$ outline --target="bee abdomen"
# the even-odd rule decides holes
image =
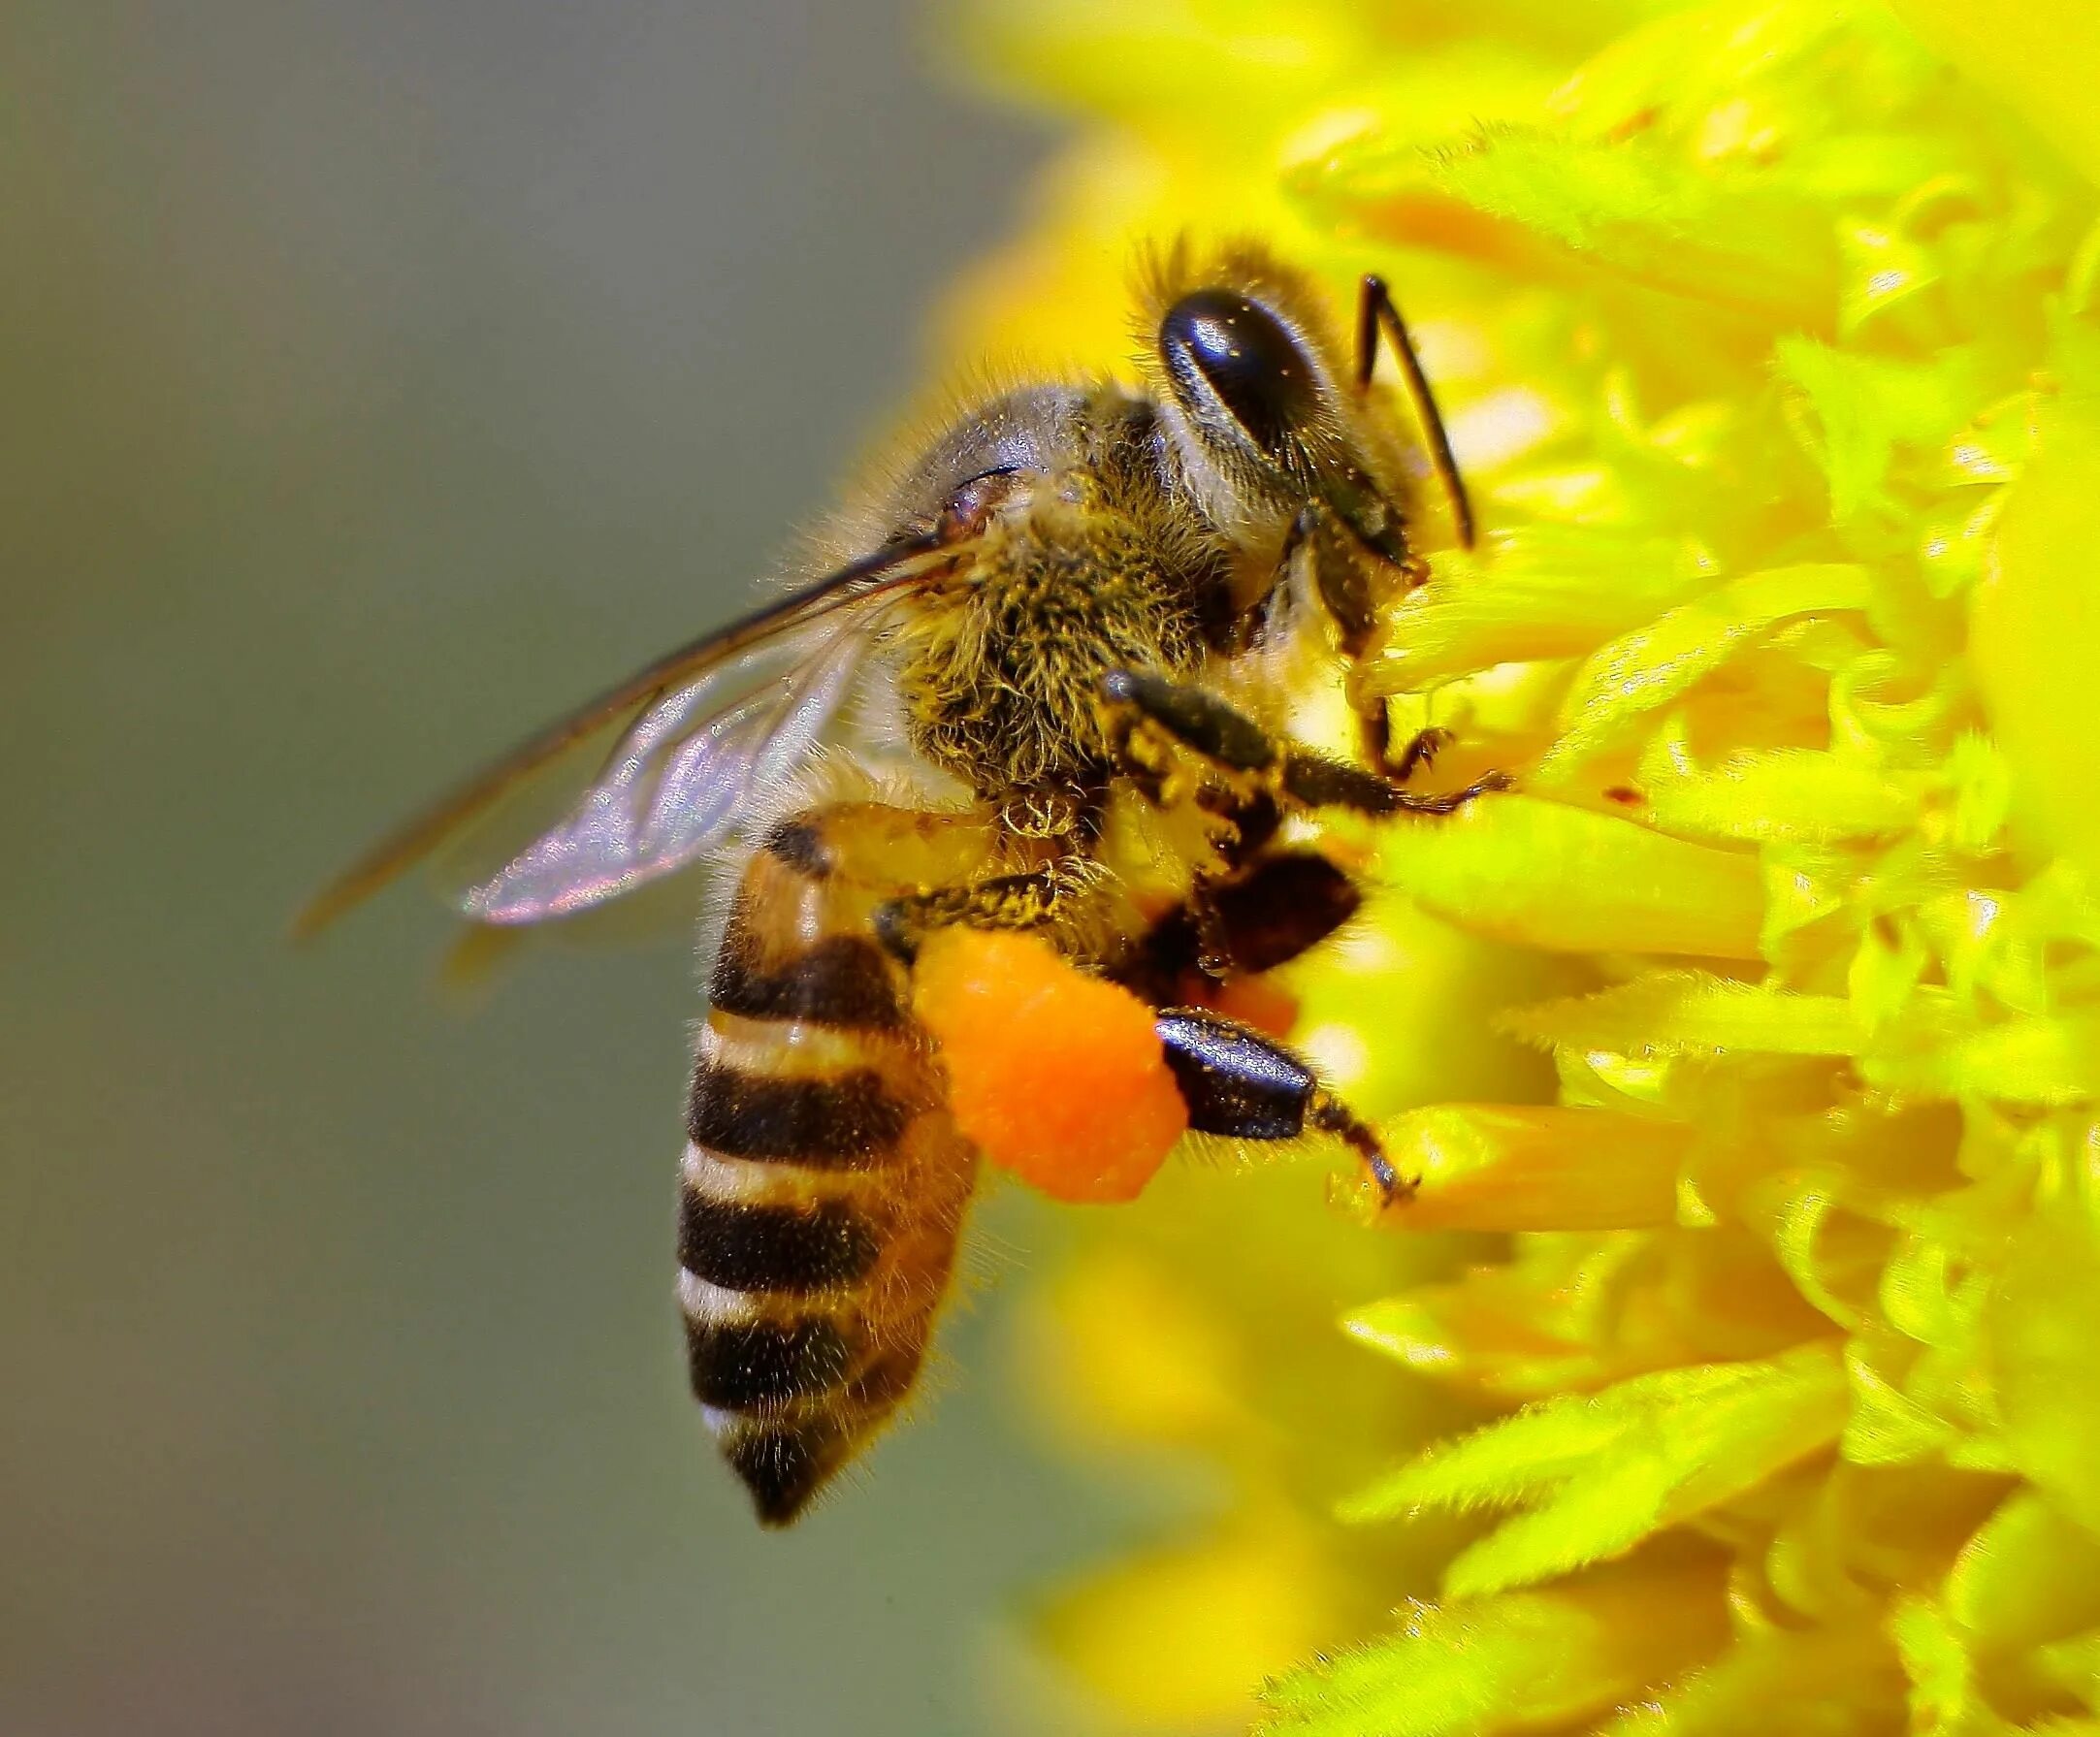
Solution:
[[[690,1366],[695,1395],[704,1405],[727,1411],[755,1412],[819,1397],[847,1383],[855,1358],[855,1336],[830,1316],[804,1313],[778,1320],[762,1316],[741,1321],[703,1321],[689,1314],[687,1324]]]
[[[935,1108],[904,1152],[894,1147],[834,1166],[722,1156],[694,1144],[687,1151],[679,1236],[680,1290],[692,1388],[712,1431],[765,1525],[786,1525],[888,1418],[916,1380],[953,1259],[958,1221],[972,1180],[970,1149],[946,1130],[946,1112]],[[921,1181],[898,1187],[932,1136],[944,1136],[947,1185],[921,1194]]]
[[[754,1018],[801,1019],[846,1027],[891,1030],[906,1024],[888,960],[872,942],[855,935],[831,935],[819,940],[786,963],[766,968],[747,924],[733,921],[725,938],[710,983],[710,1004],[718,1010]]]
[[[856,1283],[867,1277],[883,1250],[879,1230],[848,1200],[827,1200],[809,1205],[755,1205],[706,1198],[690,1186],[685,1190],[679,1242],[680,1263],[685,1271],[720,1288],[798,1295]]]
[[[877,1163],[893,1147],[910,1119],[910,1109],[889,1093],[880,1073],[871,1068],[856,1068],[834,1077],[769,1077],[712,1059],[704,1050],[695,1068],[689,1104],[688,1134],[694,1143],[720,1157],[787,1163],[821,1170],[864,1168]]]
[[[725,1457],[751,1495],[759,1519],[767,1526],[783,1526],[794,1520],[813,1495],[841,1467],[857,1444],[857,1432],[842,1421],[824,1413],[793,1421],[766,1423],[736,1420],[719,1423],[711,1416]]]
[[[869,914],[884,896],[895,839],[924,835],[939,822],[906,811],[862,805],[812,812],[776,828],[749,863],[715,965],[693,1078],[678,1242],[692,1388],[722,1449],[766,1525],[787,1525],[891,1414],[915,1382],[952,1266],[961,1215],[974,1182],[975,1154],[952,1125],[927,1041],[910,1016],[907,972],[870,938]]]

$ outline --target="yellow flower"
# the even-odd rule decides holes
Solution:
[[[1214,1467],[1190,1532],[1050,1601],[1042,1630],[1112,1729],[1403,1737],[1508,1731],[2100,1733],[2100,16],[2087,0],[2010,6],[1858,0],[968,0],[948,33],[1006,90],[1084,117],[1027,232],[959,287],[948,325],[963,343],[1099,366],[1122,355],[1127,262],[1144,238],[1255,233],[1339,288],[1373,269],[1402,291],[1489,531],[1478,555],[1443,554],[1373,645],[1370,679],[1418,716],[1458,727],[1469,763],[1513,770],[1521,792],[1382,835],[1375,920],[1298,979],[1311,1049],[1373,1111],[1424,1184],[1372,1232],[1308,1205],[1303,1175],[1179,1178],[1088,1231],[1082,1254],[1036,1298],[1028,1366],[1079,1449]]]

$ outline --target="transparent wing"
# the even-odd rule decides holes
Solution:
[[[555,724],[386,837],[317,895],[295,919],[294,934],[309,936],[473,828],[546,768],[609,727],[631,719],[609,758],[566,816],[494,876],[473,886],[460,902],[482,921],[530,922],[598,903],[692,860],[733,824],[741,798],[807,755],[848,692],[878,616],[955,553],[931,536],[902,539],[659,659]]]
[[[811,752],[850,689],[868,644],[868,632],[854,611],[842,625],[827,624],[786,672],[752,686],[743,661],[733,662],[650,705],[628,730],[603,770],[568,816],[462,900],[465,911],[485,923],[529,923],[585,909],[678,869],[724,839],[755,794],[789,775]]]

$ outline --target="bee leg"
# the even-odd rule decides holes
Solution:
[[[1357,330],[1357,386],[1368,390],[1373,371],[1381,329],[1401,365],[1409,398],[1426,435],[1432,461],[1447,499],[1459,546],[1470,549],[1475,541],[1475,524],[1465,483],[1453,452],[1446,428],[1406,326],[1383,279],[1367,273],[1361,283]]]
[[[1456,812],[1483,794],[1509,789],[1513,783],[1505,773],[1492,772],[1456,790],[1421,796],[1402,789],[1393,780],[1305,750],[1291,750],[1281,757],[1278,783],[1287,797],[1306,807],[1337,807],[1371,816],[1402,814],[1443,816]]]
[[[1296,958],[1341,928],[1360,910],[1364,897],[1352,878],[1325,855],[1312,850],[1287,849],[1267,853],[1247,868],[1199,884],[1191,892],[1200,938],[1223,966],[1211,974],[1222,980],[1264,973]]]
[[[1309,550],[1313,587],[1337,631],[1337,648],[1353,668],[1369,648],[1377,626],[1377,616],[1363,564],[1345,544],[1325,509],[1310,504],[1300,511],[1285,544],[1287,560],[1298,557],[1292,539],[1302,536],[1299,546]],[[1389,710],[1384,697],[1351,692],[1366,758],[1404,784],[1416,761],[1408,756],[1417,746],[1411,742],[1397,762],[1393,755]],[[1429,565],[1401,539],[1394,543],[1371,543],[1373,551],[1400,567],[1411,588],[1428,581]]]
[[[1273,740],[1262,726],[1200,686],[1174,682],[1161,676],[1128,668],[1111,671],[1101,682],[1114,725],[1112,735],[1119,751],[1130,753],[1137,726],[1148,721],[1212,763],[1232,772],[1254,773],[1268,771],[1278,757]]]
[[[1376,626],[1376,615],[1365,570],[1338,534],[1334,511],[1319,502],[1307,502],[1296,515],[1280,547],[1272,589],[1289,585],[1297,563],[1308,562],[1314,592],[1337,628],[1340,651],[1351,660],[1362,655]],[[1373,545],[1378,554],[1405,563],[1411,560],[1403,542]]]
[[[1357,714],[1365,758],[1397,785],[1406,786],[1418,772],[1429,769],[1437,755],[1455,740],[1451,730],[1434,725],[1421,728],[1395,755],[1393,751],[1390,720],[1385,703],[1381,698],[1369,701]]]
[[[891,899],[878,906],[871,918],[876,937],[894,956],[907,963],[915,959],[927,935],[939,928],[957,926],[996,930],[1029,930],[1053,926],[1085,878],[1082,858],[1060,858],[1029,872],[994,876],[969,883]]]
[[[1247,1026],[1204,1009],[1161,1009],[1154,1024],[1194,1131],[1251,1141],[1291,1141],[1312,1131],[1334,1135],[1349,1146],[1364,1164],[1388,1204],[1414,1191],[1415,1183],[1398,1175],[1375,1132],[1321,1084],[1312,1070],[1285,1046]]]
[[[1409,782],[1415,772],[1429,767],[1438,754],[1453,740],[1451,732],[1441,727],[1431,726],[1418,731],[1409,741],[1397,757],[1387,762],[1389,774],[1394,782],[1405,785]]]
[[[1257,777],[1282,799],[1303,807],[1336,807],[1376,817],[1404,813],[1446,816],[1486,792],[1509,788],[1507,776],[1494,772],[1456,791],[1423,796],[1405,791],[1391,776],[1366,771],[1305,749],[1280,745],[1259,724],[1204,689],[1140,671],[1120,670],[1108,675],[1103,685],[1110,703],[1132,719],[1146,720],[1225,771]]]

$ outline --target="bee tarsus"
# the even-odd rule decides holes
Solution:
[[[1416,772],[1430,767],[1438,754],[1453,740],[1449,729],[1431,725],[1416,732],[1398,756],[1390,761],[1388,771],[1393,782],[1403,785],[1408,783]]]

